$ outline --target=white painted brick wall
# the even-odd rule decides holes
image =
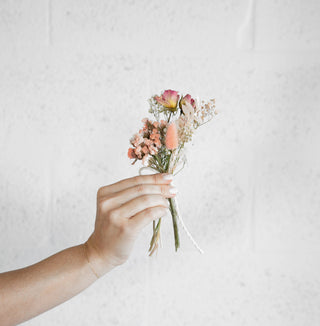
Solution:
[[[129,261],[68,302],[30,321],[24,325],[111,325],[164,326],[179,325],[320,326],[320,148],[320,2],[316,0],[252,0],[242,1],[230,0],[170,1],[0,0],[0,271],[27,266],[63,248],[85,241],[94,225],[96,191],[98,187],[137,174],[139,165],[131,166],[126,156],[129,138],[138,128],[148,109],[147,97],[164,89],[170,88],[209,98],[215,96],[220,113],[214,121],[199,130],[190,149],[188,165],[175,181],[180,190],[179,201],[186,223],[205,251],[201,257],[194,249],[182,234],[182,250],[175,255],[170,220],[164,227],[162,235],[164,247],[152,260],[145,254],[152,231],[147,227],[139,238]]]

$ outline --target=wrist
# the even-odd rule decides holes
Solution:
[[[86,259],[90,268],[97,279],[98,279],[110,271],[114,268],[114,266],[108,262],[108,260],[102,257],[101,256],[96,248],[92,242],[91,236],[84,244],[83,242],[83,246],[85,253]]]

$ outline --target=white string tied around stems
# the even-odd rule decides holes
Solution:
[[[171,198],[174,202],[177,212],[179,222],[181,225],[186,234],[197,250],[202,254],[204,253],[203,251],[194,239],[184,223],[184,222],[181,216],[177,201],[175,197]],[[158,173],[160,172],[150,167],[141,167],[139,170],[139,175],[143,175],[143,171],[149,170],[150,171]]]

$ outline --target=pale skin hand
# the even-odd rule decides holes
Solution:
[[[92,284],[95,280],[127,260],[132,250],[136,238],[140,231],[153,220],[162,217],[168,213],[168,198],[176,196],[170,193],[171,181],[163,178],[166,174],[153,174],[155,175],[139,176],[129,178],[99,189],[97,196],[97,211],[94,231],[85,243],[66,249],[35,264],[18,270],[0,273],[0,326],[7,326],[16,325],[56,306],[74,296]]]

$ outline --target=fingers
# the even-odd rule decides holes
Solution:
[[[113,210],[114,215],[116,215],[122,218],[129,218],[146,209],[149,208],[157,206],[161,206],[168,209],[169,205],[168,200],[166,199],[161,195],[142,195],[127,202],[121,206]]]
[[[164,184],[159,185],[149,184],[140,184],[134,186],[115,193],[109,199],[110,208],[118,207],[118,206],[122,205],[128,201],[129,201],[140,196],[151,194],[155,194],[170,198],[175,196],[177,192],[176,188],[170,185]]]
[[[135,230],[140,230],[144,228],[146,226],[153,220],[155,220],[164,216],[169,212],[168,208],[165,208],[161,206],[158,206],[154,207],[150,207],[140,212],[133,217],[128,220],[130,227],[134,229]]]
[[[99,195],[102,196],[106,196],[116,192],[118,192],[131,187],[136,186],[140,184],[168,184],[172,181],[172,177],[171,179],[166,179],[166,177],[173,176],[167,173],[156,173],[158,174],[145,175],[141,175],[125,179],[122,180],[113,184],[103,187],[99,189]]]

